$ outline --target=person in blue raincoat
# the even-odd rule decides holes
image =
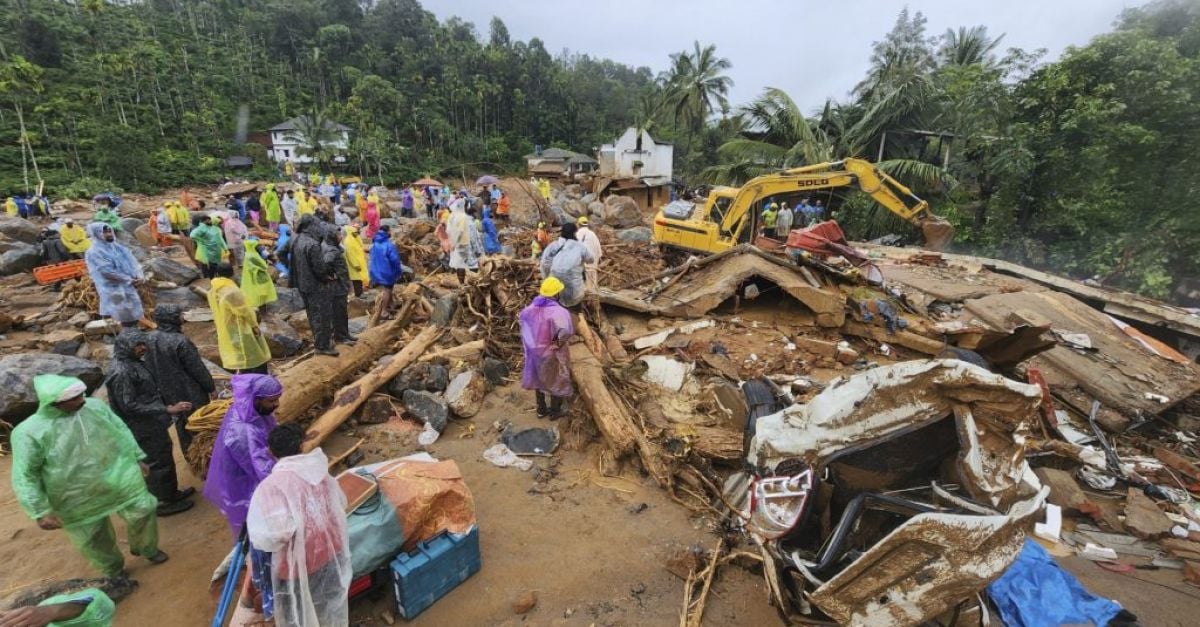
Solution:
[[[276,269],[280,272],[280,276],[284,278],[288,278],[288,268],[290,264],[290,255],[291,249],[290,245],[292,238],[292,228],[286,224],[281,223],[279,226],[279,236],[275,244]]]
[[[400,255],[395,245],[390,238],[390,227],[384,224],[374,236],[368,259],[368,275],[371,284],[382,288],[384,300],[382,304],[382,314],[381,319],[391,319],[393,288],[395,284],[402,277],[403,269]]]
[[[145,280],[141,267],[129,249],[115,240],[115,234],[109,225],[99,222],[93,222],[86,227],[92,244],[85,254],[86,265],[99,297],[99,313],[103,316],[108,316],[125,326],[135,326],[143,316],[143,307],[137,289]]]
[[[483,210],[482,226],[484,241],[484,253],[490,255],[501,253],[501,245],[495,223],[492,217],[492,211],[490,207]]]

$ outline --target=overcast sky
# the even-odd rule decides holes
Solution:
[[[1048,49],[1047,59],[1056,59],[1067,46],[1084,44],[1096,35],[1110,30],[1115,19],[1124,8],[1143,5],[1145,0],[859,0],[850,2],[803,0],[508,0],[421,0],[422,4],[442,21],[454,15],[474,23],[479,34],[486,39],[492,15],[500,15],[514,39],[541,38],[552,55],[565,49],[660,71],[666,68],[671,53],[691,48],[693,41],[716,44],[718,53],[731,61],[734,83],[729,99],[734,106],[750,101],[768,86],[784,88],[807,112],[822,106],[827,96],[842,100],[867,71],[872,43],[884,37],[905,5],[927,17],[927,33],[934,35],[959,26],[986,25],[992,35],[1006,34],[1001,48]]]

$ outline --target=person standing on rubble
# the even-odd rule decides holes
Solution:
[[[144,314],[140,296],[136,289],[146,281],[141,268],[130,249],[115,241],[115,233],[109,225],[101,222],[92,222],[87,229],[93,243],[85,253],[86,264],[99,298],[99,314],[110,317],[126,327],[135,326]]]
[[[402,277],[403,267],[399,253],[394,243],[391,239],[389,226],[384,225],[373,239],[369,261],[369,277],[371,284],[378,286],[383,290],[383,297],[380,320],[393,320],[393,289],[395,284]]]
[[[243,292],[233,280],[233,270],[229,264],[223,263],[218,266],[216,276],[212,280],[207,296],[216,332],[219,352],[223,368],[232,372],[266,374],[271,356],[267,342],[259,327],[256,309],[249,305]]]
[[[523,347],[524,363],[522,375],[522,388],[529,390],[535,390],[538,417],[549,417],[553,420],[566,414],[562,403],[572,395],[568,341],[575,334],[570,313],[558,302],[566,287],[558,278],[551,276],[543,280],[539,288],[539,294],[519,315],[519,324]],[[550,398],[547,405],[547,394]]]
[[[288,225],[296,225],[298,210],[298,203],[294,191],[290,189],[286,191],[286,195],[281,201],[281,207],[284,219]]]
[[[478,261],[472,243],[473,224],[465,209],[465,200],[457,196],[450,206],[451,213],[446,222],[446,231],[450,247],[449,267],[456,272],[460,285],[465,282],[466,270],[478,267]]]
[[[577,231],[576,223],[568,223],[561,226],[560,237],[543,250],[540,267],[542,278],[556,277],[564,286],[559,301],[564,307],[574,307],[582,301],[585,294],[584,273],[584,265],[597,262],[589,250],[576,239]]]
[[[784,201],[776,217],[775,232],[776,238],[786,240],[794,222],[794,214],[792,209]]]
[[[215,383],[194,343],[181,332],[182,318],[182,307],[172,304],[158,304],[154,311],[154,319],[158,328],[149,334],[146,361],[157,383],[164,402],[170,404],[187,401],[192,407],[175,415],[175,427],[181,451],[186,453],[193,435],[185,428],[191,414],[208,403],[215,390]]]
[[[323,355],[337,356],[338,352],[333,347],[332,341],[333,329],[333,294],[335,279],[326,263],[322,248],[323,232],[326,227],[312,214],[301,217],[292,246],[289,280],[300,292],[303,300],[308,321],[314,337],[315,353]]]
[[[341,230],[336,228],[326,228],[322,248],[325,264],[335,278],[331,294],[332,304],[330,309],[332,316],[332,332],[334,341],[340,344],[354,345],[356,340],[350,333],[348,325],[348,297],[351,287],[351,283],[346,253],[341,244]]]
[[[483,243],[484,253],[488,255],[494,255],[502,253],[502,248],[495,222],[492,216],[492,208],[485,208],[483,211],[483,218],[481,222],[484,240]]]
[[[130,551],[157,564],[167,561],[168,555],[159,549],[156,514],[157,499],[148,491],[144,477],[150,470],[142,461],[146,456],[125,424],[101,400],[86,397],[87,386],[77,378],[48,374],[32,378],[39,405],[37,412],[14,427],[11,437],[13,454],[12,485],[18,505],[44,530],[63,529],[81,554],[106,577],[125,577],[123,557],[109,516],[117,514],[125,523]]]
[[[588,292],[595,293],[598,289],[598,268],[603,252],[601,243],[596,233],[590,229],[588,216],[581,216],[577,221],[578,228],[576,235],[577,240],[590,252],[594,260],[585,264],[585,285]]]
[[[319,446],[306,454],[302,452],[304,431],[296,422],[274,427],[267,436],[268,447],[276,462],[271,472],[256,488],[250,501],[246,523],[248,536],[254,549],[269,554],[269,581],[254,581],[261,591],[270,588],[270,609],[264,601],[264,615],[282,626],[344,626],[348,624],[348,592],[352,573],[349,536],[345,511],[347,500],[337,482],[329,473],[329,460]]]
[[[278,195],[276,191],[274,183],[268,183],[262,195],[262,205],[269,230],[273,232],[277,232],[282,212],[281,203]]]
[[[197,217],[198,223],[191,231],[189,236],[195,243],[195,258],[200,264],[203,277],[210,279],[214,277],[217,266],[221,263],[223,254],[227,247],[224,237],[219,226],[220,220],[216,215],[207,220]]]
[[[105,384],[113,411],[124,421],[146,457],[149,469],[146,481],[149,490],[159,501],[157,512],[159,516],[168,516],[186,511],[194,505],[187,499],[195,493],[195,488],[179,489],[175,460],[168,429],[176,416],[194,409],[189,401],[181,401],[167,405],[163,400],[158,383],[143,360],[149,349],[149,338],[142,331],[127,329],[117,336],[113,350],[113,359]]]

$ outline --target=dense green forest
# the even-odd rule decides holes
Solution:
[[[1117,16],[1112,31],[1047,63],[1039,52],[1006,49],[1001,34],[973,24],[943,33],[929,33],[923,15],[905,10],[871,50],[871,67],[848,99],[803,112],[788,94],[766,85],[759,99],[740,107],[727,101],[730,65],[713,46],[699,43],[666,59],[646,59],[667,69],[659,73],[577,53],[551,54],[540,40],[514,41],[499,17],[482,30],[456,18],[440,22],[414,0],[7,0],[6,20],[0,24],[0,193],[22,191],[44,180],[51,195],[83,195],[108,188],[142,191],[224,177],[224,157],[248,154],[269,169],[264,150],[243,138],[296,115],[330,118],[354,128],[348,169],[392,182],[426,174],[479,171],[516,172],[535,144],[588,151],[633,123],[676,143],[676,170],[688,183],[738,183],[764,171],[850,156],[876,159],[958,225],[957,249],[994,255],[1163,297],[1184,278],[1200,276],[1200,200],[1192,174],[1200,142],[1200,0],[1160,0]],[[832,198],[846,229],[856,238],[911,231],[859,194]]]

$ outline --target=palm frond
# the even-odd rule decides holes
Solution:
[[[939,166],[911,159],[893,159],[880,162],[876,164],[879,169],[899,180],[904,181],[909,185],[915,184],[931,189],[949,190],[958,185],[957,180],[945,169]]]

